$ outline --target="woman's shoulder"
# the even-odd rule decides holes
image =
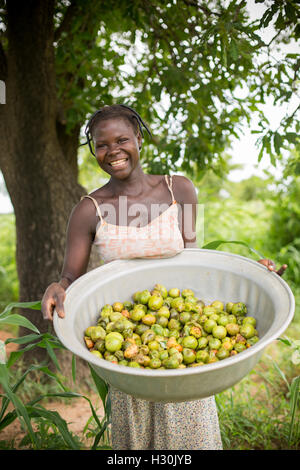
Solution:
[[[194,204],[198,202],[197,192],[194,184],[191,179],[185,176],[176,174],[172,176],[173,188],[174,195],[177,202],[186,204],[188,203],[192,203]]]

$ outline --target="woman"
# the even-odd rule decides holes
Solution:
[[[95,156],[99,165],[110,177],[107,184],[81,199],[72,212],[69,220],[64,264],[60,281],[49,286],[45,292],[42,302],[42,312],[45,319],[52,320],[54,307],[60,317],[64,317],[63,305],[66,288],[86,271],[93,242],[98,247],[100,256],[105,263],[118,259],[165,257],[174,256],[185,248],[197,246],[195,229],[197,200],[196,191],[191,181],[183,176],[169,176],[144,174],[139,159],[143,135],[143,127],[150,133],[149,129],[137,113],[129,107],[122,105],[106,106],[93,115],[87,126],[86,132],[91,151]],[[134,398],[110,387],[112,410],[112,445],[115,450],[132,449],[179,449],[183,450],[222,449],[217,413],[214,397],[183,403],[156,403]],[[261,260],[270,270],[274,270],[274,264],[268,260]]]

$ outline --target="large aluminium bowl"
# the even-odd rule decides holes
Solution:
[[[65,302],[66,318],[60,319],[55,311],[54,326],[57,336],[67,349],[90,363],[99,376],[112,386],[130,395],[150,401],[167,402],[189,401],[214,395],[234,385],[253,369],[267,346],[284,332],[293,318],[295,305],[294,297],[287,283],[279,276],[257,262],[241,256],[219,251],[196,249],[186,249],[175,257],[164,259],[142,259],[114,261],[91,271],[76,280],[67,290]],[[206,304],[214,300],[237,302],[245,302],[248,308],[248,314],[256,318],[259,341],[248,349],[236,355],[217,362],[196,367],[188,367],[184,369],[164,370],[143,369],[120,366],[98,358],[89,352],[84,342],[84,332],[87,327],[96,324],[100,310],[104,304],[120,301],[130,300],[133,292],[145,289],[152,289],[155,283],[163,284],[169,289],[173,287],[184,288],[191,288]]]

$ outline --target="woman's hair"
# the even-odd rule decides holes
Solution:
[[[87,140],[83,145],[88,144],[91,152],[95,157],[95,154],[91,144],[92,140],[93,130],[96,124],[100,121],[112,119],[117,118],[121,118],[127,120],[133,128],[136,134],[140,133],[144,138],[143,126],[151,137],[151,133],[148,127],[137,112],[129,106],[121,104],[116,104],[114,105],[106,105],[94,113],[90,118],[87,124],[85,129],[85,133]]]

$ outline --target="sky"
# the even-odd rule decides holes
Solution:
[[[264,177],[264,170],[267,169],[276,176],[280,176],[281,171],[280,168],[274,168],[270,163],[269,156],[264,156],[259,164],[257,161],[259,151],[255,144],[258,135],[251,134],[251,129],[255,129],[255,122],[250,128],[244,127],[243,134],[239,139],[234,139],[230,153],[232,156],[232,163],[237,163],[242,165],[242,169],[232,170],[228,176],[230,181],[240,181],[254,175]],[[274,106],[271,99],[263,106],[265,114],[269,121],[272,129],[276,128],[281,119],[288,109]],[[248,11],[252,20],[262,17],[265,7],[263,4],[256,4],[254,0],[248,0]],[[12,213],[13,209],[8,193],[0,191],[0,213]],[[283,51],[295,52],[300,53],[299,45],[291,44],[282,48]],[[262,35],[262,39],[269,41],[273,36],[273,32],[271,28],[266,28]],[[2,174],[0,171],[0,188],[5,187]],[[295,103],[291,103],[291,109],[295,107]]]

